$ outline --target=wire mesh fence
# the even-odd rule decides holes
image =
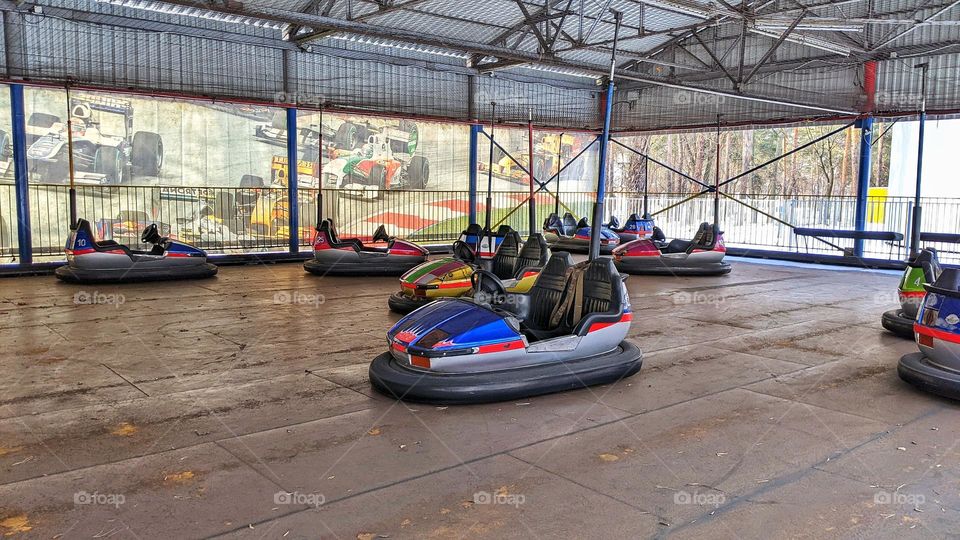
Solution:
[[[318,218],[333,219],[342,237],[371,238],[378,225],[385,225],[389,234],[428,244],[441,244],[453,241],[470,222],[470,199],[468,191],[379,191],[323,190],[323,212],[318,212],[318,189],[299,189],[297,196],[298,228],[291,229],[289,192],[284,188],[116,186],[77,186],[78,217],[88,220],[100,238],[139,246],[141,231],[150,223],[158,223],[162,234],[185,241],[214,253],[244,254],[287,250],[294,234],[300,246],[308,249]],[[721,196],[719,203],[719,221],[728,246],[754,250],[843,255],[841,249],[853,247],[853,240],[830,239],[832,246],[813,237],[797,237],[793,227],[855,230],[856,197],[780,196],[741,194]],[[711,193],[688,200],[689,194],[649,194],[645,208],[643,194],[616,192],[607,194],[605,220],[614,215],[623,221],[632,213],[650,212],[668,237],[691,238],[701,222],[712,222],[715,204]],[[575,218],[591,217],[595,196],[592,192],[561,193],[559,202],[549,191],[534,195],[535,221],[531,229],[528,193],[503,191],[490,193],[490,225],[494,228],[506,224],[524,235],[539,230],[550,212],[572,213]],[[60,260],[69,230],[69,188],[61,184],[30,184],[29,193],[32,252],[36,260]],[[866,209],[866,230],[899,232],[908,238],[913,200],[906,197],[868,198]],[[960,220],[960,198],[923,198],[923,232],[954,233]],[[0,216],[0,250],[6,262],[15,262],[18,251],[16,214]],[[905,260],[908,250],[904,242],[870,241],[864,241],[864,255],[872,259]],[[924,243],[937,248],[945,262],[960,262],[959,246],[945,243]],[[14,185],[0,185],[0,200],[4,208],[17,209]],[[486,193],[477,193],[476,221],[485,226],[487,209]]]

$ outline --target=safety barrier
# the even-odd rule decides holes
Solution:
[[[78,185],[78,214],[91,222],[102,237],[137,245],[141,229],[149,222],[157,222],[165,233],[198,245],[213,253],[243,254],[288,250],[290,231],[286,188],[130,186],[98,186]],[[468,191],[416,191],[354,192],[324,189],[325,210],[336,222],[342,236],[369,236],[383,222],[391,234],[426,243],[449,243],[468,224],[469,198]],[[727,245],[759,251],[837,253],[836,248],[811,242],[808,247],[798,242],[793,227],[854,230],[855,197],[787,196],[740,194],[723,196],[720,206],[720,221]],[[34,257],[41,261],[61,260],[68,231],[68,187],[62,184],[31,184],[29,189]],[[668,237],[691,238],[700,222],[713,220],[713,200],[708,194],[677,205],[690,194],[649,194],[648,208]],[[922,201],[925,238],[921,244],[938,247],[945,262],[960,261],[960,246],[950,241],[960,222],[960,199],[926,198]],[[867,230],[908,232],[912,197],[887,197],[868,200]],[[501,191],[492,193],[491,225],[508,224],[524,234],[528,234],[527,191]],[[17,225],[14,189],[11,184],[0,184],[0,253],[6,263],[17,262]],[[308,249],[316,219],[317,190],[299,190],[299,243],[302,250]],[[629,214],[642,212],[643,198],[639,193],[612,192],[606,199],[607,214],[625,219]],[[864,257],[902,261],[908,254],[903,241],[864,240]],[[593,193],[562,193],[560,212],[570,211],[578,217],[590,215],[594,199]],[[539,226],[556,205],[551,193],[541,192],[535,196]],[[485,193],[479,193],[478,222],[484,223]],[[852,247],[854,240],[837,239],[841,248]]]

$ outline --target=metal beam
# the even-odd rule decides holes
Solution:
[[[518,6],[522,13],[526,24],[534,33],[539,43],[544,54],[551,54],[551,48],[547,40],[539,28],[538,23],[532,22],[532,17],[530,13],[527,9],[522,0],[515,0],[516,5]],[[545,11],[549,7],[548,3]]]
[[[699,34],[695,33],[694,37],[708,54],[711,58],[733,84],[735,89],[740,87],[740,82],[732,76],[720,60],[700,37]]]
[[[390,4],[381,4],[378,10],[367,13],[354,17],[350,20],[355,22],[364,21],[376,16],[381,15],[395,11],[413,7],[415,5],[423,2],[427,0],[407,0],[407,2]],[[310,42],[336,33],[335,30],[330,29],[328,30],[318,30],[293,38],[298,44],[303,45]],[[329,10],[323,15],[329,17]],[[311,25],[301,25],[305,27]]]
[[[801,68],[811,69],[823,67],[835,67],[839,64],[855,67],[868,60],[886,60],[893,52],[897,52],[897,57],[901,58],[917,56],[952,54],[960,51],[960,44],[956,41],[945,41],[895,50],[888,49],[866,53],[852,53],[847,59],[839,60],[833,55],[827,55],[777,62],[769,62],[757,69],[757,74],[783,71]],[[691,83],[708,81],[725,77],[719,69],[709,72],[694,73],[678,76],[677,80],[682,83]],[[744,69],[752,67],[746,65]],[[631,89],[638,88],[634,85]]]
[[[755,75],[758,69],[772,56],[782,43],[786,40],[796,27],[806,15],[806,12],[802,12],[794,21],[780,36],[776,41],[767,51],[760,60],[743,80],[738,83],[734,83],[738,86],[747,84],[751,78]]]
[[[938,10],[932,14],[926,17],[922,20],[914,23],[908,28],[884,40],[875,47],[875,49],[880,49],[889,44],[911,33],[921,27],[926,23],[939,16],[945,12],[960,4],[960,0],[956,0],[950,4]]]

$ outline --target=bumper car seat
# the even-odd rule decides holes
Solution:
[[[491,261],[491,272],[501,279],[513,278],[514,270],[519,252],[519,234],[512,230],[507,233],[493,257]]]

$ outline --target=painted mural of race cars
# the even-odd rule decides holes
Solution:
[[[297,173],[297,185],[302,188],[315,189],[319,188],[320,162],[302,159],[298,160]],[[271,161],[271,185],[275,187],[286,187],[288,174],[288,159],[286,156],[274,155]]]
[[[153,132],[133,130],[133,107],[130,100],[104,96],[71,98],[70,113],[73,126],[74,176],[77,183],[115,185],[129,181],[133,175],[158,176],[163,165],[164,149],[160,135]],[[31,174],[45,182],[66,182],[69,178],[67,124],[57,116],[43,113],[32,113],[27,123],[27,156]]]
[[[577,139],[572,135],[560,135],[548,133],[535,142],[534,151],[534,177],[541,182],[545,182],[558,172],[561,164],[557,159],[557,150],[561,152],[562,163],[567,163],[576,155],[574,150],[578,143]],[[492,165],[492,173],[495,177],[524,185],[528,184],[529,156],[529,150],[525,147],[511,150],[512,158],[498,148],[495,149],[495,160]],[[478,169],[480,173],[485,175],[491,167],[487,161],[481,160],[478,164]]]
[[[311,124],[307,126],[298,126],[297,132],[298,158],[304,161],[318,161],[321,154],[329,157],[338,150],[353,150],[363,145],[374,128],[367,124],[344,121],[336,130],[326,125]],[[254,137],[258,140],[272,145],[286,147],[288,138],[287,121],[285,112],[277,112],[270,123],[259,124],[255,127]]]
[[[375,131],[370,129],[367,141],[363,146],[349,153],[338,153],[338,157],[323,166],[324,187],[345,190],[343,195],[364,198],[376,198],[382,196],[384,191],[398,189],[424,189],[429,185],[430,170],[429,161],[423,156],[415,155],[419,140],[419,134],[416,124],[404,122],[397,126],[388,126]]]

